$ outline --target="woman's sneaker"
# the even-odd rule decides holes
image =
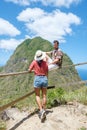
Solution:
[[[46,114],[45,110],[43,110],[39,112],[39,117],[41,120],[41,122],[44,122],[46,118]]]

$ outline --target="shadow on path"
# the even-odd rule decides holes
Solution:
[[[35,114],[38,114],[38,110],[37,110],[33,112],[24,118],[16,124],[11,128],[8,130],[14,130],[18,127],[25,121],[31,117]],[[54,111],[50,110],[46,110],[46,114],[52,113]]]
[[[18,127],[25,121],[38,112],[39,111],[34,111],[36,112],[33,112],[26,117],[24,118],[16,124],[11,128],[8,130],[14,130]]]

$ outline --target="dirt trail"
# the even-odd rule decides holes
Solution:
[[[36,113],[29,113],[28,111],[26,112],[21,112],[16,108],[8,109],[8,115],[10,115],[10,120],[9,120],[5,123],[7,123],[7,130],[82,130],[83,127],[85,129],[83,130],[87,130],[87,106],[81,105],[83,104],[76,103],[72,105],[62,105],[48,110],[47,108],[47,118],[45,122],[43,123],[42,124],[39,118],[38,119],[38,114]]]

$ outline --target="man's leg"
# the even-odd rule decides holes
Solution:
[[[49,71],[59,68],[59,66],[55,64],[52,64],[48,65],[48,67]]]
[[[49,64],[53,61],[52,60],[49,56],[45,54],[45,55],[44,61],[48,62],[46,63]],[[44,51],[44,53],[45,53],[45,52]]]
[[[55,64],[50,64],[52,63],[52,59],[47,55],[46,56],[45,62],[46,61],[48,65],[48,69],[51,70],[57,68],[59,68],[59,66]]]

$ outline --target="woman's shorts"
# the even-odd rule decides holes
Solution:
[[[48,81],[47,76],[35,76],[34,81],[34,88],[45,87],[49,86],[48,85]]]

